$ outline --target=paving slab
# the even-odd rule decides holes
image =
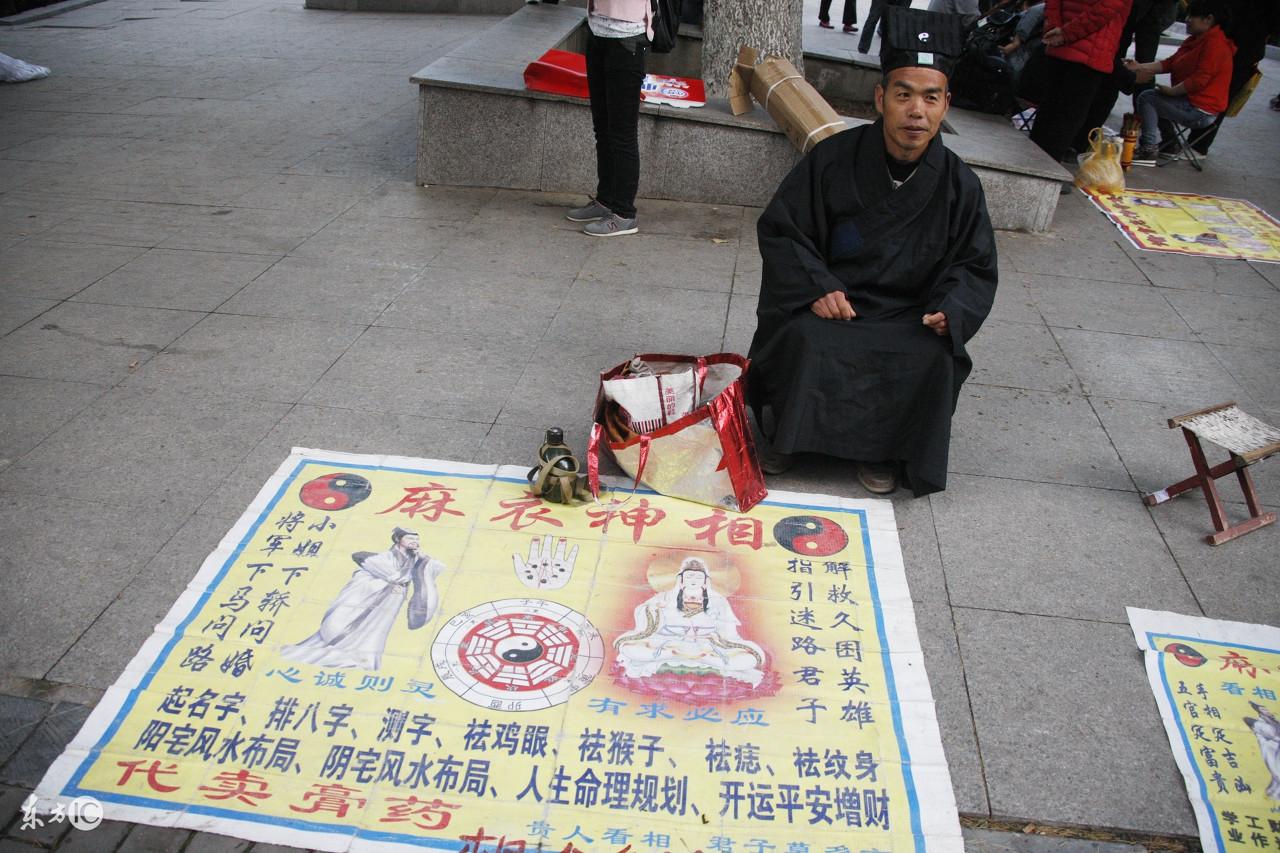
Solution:
[[[952,606],[981,607],[1069,618],[1124,622],[1126,605],[1185,612],[1196,607],[1193,596],[1141,501],[1136,493],[955,474],[949,478],[947,491],[930,496]]]
[[[296,403],[359,336],[363,328],[352,324],[324,323],[283,318],[220,314],[210,314],[157,355],[155,359],[139,367],[127,380],[128,387],[186,391],[193,394],[236,395],[247,399]]]
[[[1268,318],[1280,309],[1280,293],[1260,296],[1250,296],[1189,292],[1168,292],[1167,299],[1193,329],[1201,340],[1214,343],[1274,349],[1280,349],[1280,335]]]
[[[1071,366],[1079,376],[1085,393],[1090,395],[1162,403],[1183,407],[1186,412],[1225,399],[1236,399],[1244,405],[1251,401],[1239,384],[1225,371],[1205,344],[1201,343],[1084,330],[1054,329],[1054,334]]]
[[[732,289],[733,268],[736,257],[735,246],[730,242],[716,243],[709,238],[690,239],[667,234],[651,234],[646,231],[631,240],[598,239],[581,275],[584,280],[638,288],[650,285],[691,290],[701,290],[726,293]],[[653,258],[660,253],[670,260],[662,275],[655,275]]]
[[[1212,618],[1275,626],[1280,624],[1280,599],[1274,594],[1276,561],[1275,555],[1280,539],[1280,528],[1271,525],[1219,546],[1211,546],[1204,541],[1205,535],[1214,532],[1206,504],[1199,494],[1189,493],[1160,506],[1151,508],[1150,512],[1205,615]],[[1227,506],[1228,516],[1237,523],[1249,516],[1242,504]],[[1275,512],[1280,505],[1275,494],[1269,504],[1264,493],[1262,510]]]
[[[1119,827],[1151,833],[1196,836],[1196,824],[1128,624],[1112,624],[956,607],[954,615],[994,817],[1022,818],[1034,814],[1039,821],[1102,827]]]
[[[941,736],[958,808],[961,813],[984,816],[990,814],[990,805],[964,672],[950,607],[945,604],[917,604],[915,617],[935,706]]]
[[[1039,392],[974,383],[964,385],[952,424],[952,444],[948,467],[951,472],[1116,489],[1132,488],[1132,482],[1087,398],[1077,394]]]
[[[41,315],[38,322],[28,324],[0,338],[0,373],[38,378],[106,384],[115,383],[127,376],[198,322],[202,314],[183,311],[64,302]]]
[[[33,448],[100,396],[107,390],[104,386],[82,383],[0,376],[0,397],[8,404],[0,408],[0,467],[4,467]]]
[[[1244,390],[1246,394],[1260,406],[1271,409],[1280,409],[1280,383],[1277,382],[1275,349],[1261,349],[1249,347],[1209,344],[1209,349],[1219,362]],[[1276,423],[1274,419],[1268,422]]]
[[[178,853],[193,834],[189,830],[136,824],[117,849],[117,853]]]
[[[485,272],[431,265],[413,277],[373,323],[379,326],[413,329],[425,332],[467,333],[493,340],[534,343],[541,339],[560,309],[573,283],[571,274],[544,274],[537,269]]]
[[[579,279],[573,286],[549,331],[548,338],[555,341],[568,340],[606,341],[636,352],[679,352],[706,349],[706,342],[716,343],[722,338],[729,294],[706,291],[669,288],[654,284],[646,286]]]
[[[974,365],[969,382],[1039,391],[1072,393],[1080,390],[1079,380],[1047,326],[989,319],[966,346]]]
[[[1276,288],[1266,277],[1261,264],[1257,265],[1230,260],[1182,256],[1169,253],[1141,250],[1129,245],[1122,244],[1126,252],[1153,285],[1162,288],[1200,292],[1249,296],[1270,296],[1276,294]]]
[[[7,546],[0,558],[9,595],[0,603],[0,623],[18,628],[7,632],[5,643],[0,644],[0,669],[7,673],[42,679],[109,603],[182,523],[176,513],[158,508],[143,514],[128,506],[102,507],[93,512],[75,512],[107,501],[82,502],[39,495],[23,495],[0,491],[0,529]],[[51,558],[47,542],[60,542],[56,558]],[[38,539],[23,534],[31,530],[41,531]]]
[[[521,371],[516,385],[497,418],[496,424],[519,424],[536,427],[558,425],[567,420],[582,420],[582,414],[589,418],[594,406],[601,372],[629,360],[636,354],[636,350],[606,336],[599,339],[566,341],[553,335],[535,349]]]
[[[0,286],[7,294],[48,299],[64,299],[77,293],[142,254],[143,249],[124,247],[75,245],[30,239],[0,253]]]
[[[1051,235],[1005,232],[999,232],[998,249],[1002,262],[1009,261],[1018,272],[1048,275],[1061,275],[1079,267],[1081,246],[1074,240]],[[1149,284],[1147,279],[1126,252],[1113,240],[1092,242],[1088,248],[1090,277],[1096,280],[1138,284]]]
[[[109,495],[112,514],[138,507],[188,509],[205,498],[228,470],[228,461],[239,462],[287,411],[289,405],[229,397],[198,397],[179,387],[168,392],[137,388],[119,388],[108,391],[54,434],[0,473],[0,491],[15,494],[56,496],[74,500],[96,500]]]
[[[66,835],[58,846],[59,853],[102,853],[114,850],[135,825],[119,821],[108,821],[101,822],[94,830],[87,832],[72,830]]]
[[[72,297],[75,301],[157,308],[169,308],[196,311],[213,311],[272,266],[277,258],[272,256],[162,249],[151,249]]]
[[[1145,284],[1137,285],[1065,276],[1028,275],[1025,279],[1031,299],[1046,324],[1052,327],[1110,332],[1175,340],[1197,340],[1192,329],[1171,303],[1178,294],[1170,294]]]
[[[1012,322],[1043,325],[1045,320],[1033,298],[1029,283],[1043,277],[1021,273],[1012,269],[1012,264],[1005,264],[1009,269],[1001,269],[999,273],[999,282],[991,312],[988,316],[988,321]]]
[[[35,787],[54,760],[60,755],[78,732],[88,717],[90,709],[84,706],[68,703],[59,703],[51,708],[20,747],[0,769],[0,775],[7,782]],[[45,828],[47,836],[60,837],[67,827],[65,820],[60,827],[58,823],[49,822]],[[50,844],[57,838],[50,838]]]
[[[445,222],[469,223],[494,197],[497,191],[489,188],[440,187],[424,188],[407,181],[385,181],[375,190],[365,196],[349,209],[350,214],[369,217],[398,217]],[[514,200],[504,197],[504,204],[511,204]]]
[[[359,257],[343,257],[323,259],[291,255],[276,262],[218,307],[221,313],[363,325],[371,325],[404,290],[417,274],[417,266],[384,263]]]
[[[0,695],[0,768],[8,761],[31,735],[50,709],[50,704],[39,700],[10,696]],[[10,793],[6,788],[6,804]],[[0,822],[1,829],[5,822]]]
[[[0,335],[6,334],[36,318],[58,304],[57,300],[33,298],[5,293],[0,293]]]
[[[491,341],[457,333],[428,335],[414,330],[374,327],[365,331],[324,374],[300,401],[307,404],[357,410],[378,411],[492,423],[515,386],[524,359],[493,346]],[[394,363],[396,370],[387,369]]]

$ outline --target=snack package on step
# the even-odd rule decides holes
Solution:
[[[587,458],[588,478],[593,493],[599,495],[599,455],[603,445],[627,474],[661,494],[745,513],[767,495],[746,413],[744,379],[750,361],[734,353],[721,353],[704,357],[646,354],[602,373]],[[650,430],[634,430],[627,418],[637,416],[635,409],[624,414],[622,404],[610,395],[615,382],[631,383],[644,378],[655,380],[660,377],[664,384],[679,376],[681,393],[687,386],[698,390],[693,409]],[[637,362],[653,373],[649,376],[635,376]]]

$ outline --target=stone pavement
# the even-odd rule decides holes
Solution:
[[[293,445],[490,462],[527,461],[550,423],[583,447],[597,371],[642,350],[697,352],[748,347],[760,264],[751,209],[642,201],[640,236],[599,242],[579,235],[560,214],[575,197],[413,186],[415,71],[494,19],[317,12],[283,0],[110,0],[0,35],[3,52],[54,68],[49,80],[0,88],[0,570],[0,778],[3,821]],[[1184,474],[1186,450],[1164,417],[1228,398],[1273,423],[1279,420],[1280,267],[1138,253],[1078,193],[1064,198],[1050,234],[999,234],[1002,279],[995,312],[971,346],[977,366],[957,413],[949,490],[923,500],[894,497],[927,662],[961,812],[970,815],[1187,836],[1196,829],[1124,616],[1125,605],[1280,625],[1280,597],[1274,593],[1275,527],[1213,550],[1199,541],[1209,516],[1195,495],[1149,510],[1138,495]],[[1132,184],[1241,197],[1280,211],[1280,115],[1267,109],[1280,65],[1268,59],[1262,86],[1243,116],[1229,122],[1202,175],[1182,164],[1133,172]],[[782,488],[864,497],[848,466],[808,460],[774,483]],[[130,831],[124,850],[240,850],[227,840],[144,827]],[[57,836],[13,830],[0,853],[57,843]],[[106,830],[61,841],[61,850],[108,849]],[[1257,478],[1264,501],[1280,501],[1275,462]]]

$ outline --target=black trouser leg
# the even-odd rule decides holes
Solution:
[[[819,15],[819,20],[823,22],[829,22],[829,13],[832,0],[820,0]]]
[[[649,46],[641,39],[609,39],[590,35],[587,48],[587,71],[593,127],[596,143],[598,180],[596,200],[622,218],[635,218],[635,200],[639,177],[638,122],[641,84],[644,78],[645,56]]]
[[[1038,106],[1034,125],[1030,135],[1030,139],[1056,160],[1062,161],[1084,123],[1095,93],[1106,75],[1081,64],[1069,62],[1053,57],[1046,57],[1046,96]]]
[[[845,0],[843,8],[842,23],[847,26],[857,23],[857,9],[856,0]]]

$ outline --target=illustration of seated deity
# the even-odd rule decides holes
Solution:
[[[687,557],[681,564],[671,588],[657,592],[634,609],[634,629],[618,637],[613,644],[616,654],[615,680],[634,690],[695,702],[730,694],[731,698],[776,692],[777,675],[767,671],[765,651],[758,644],[740,636],[740,622],[725,595],[713,588],[707,564],[701,558]]]

